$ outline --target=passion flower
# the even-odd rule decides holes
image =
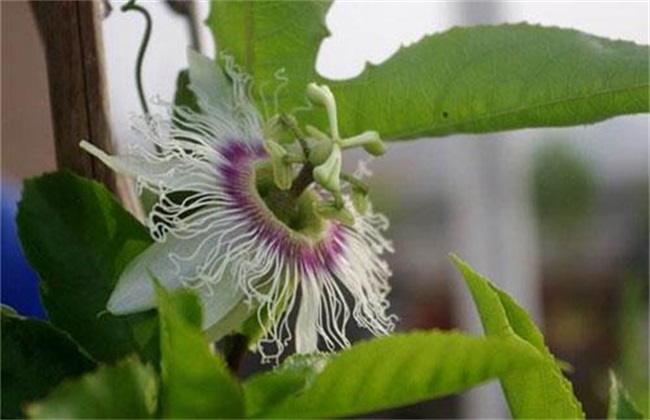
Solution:
[[[200,111],[182,107],[170,107],[166,117],[145,116],[136,121],[136,130],[154,147],[133,147],[127,155],[111,156],[84,141],[80,146],[117,172],[135,178],[140,190],[152,191],[158,198],[148,214],[148,226],[155,243],[132,261],[121,275],[106,307],[113,314],[127,314],[155,307],[152,276],[169,289],[184,287],[196,289],[200,295],[204,313],[204,328],[213,340],[252,324],[261,332],[258,349],[267,357],[279,356],[293,335],[288,318],[296,306],[295,345],[297,352],[317,352],[320,338],[326,349],[349,346],[345,328],[350,317],[376,335],[388,334],[394,328],[394,317],[387,314],[390,270],[381,254],[393,249],[382,233],[388,226],[387,218],[374,212],[364,196],[363,206],[357,205],[362,187],[358,179],[340,175],[340,152],[347,144],[367,146],[380,141],[375,132],[344,140],[338,138],[335,103],[328,93],[322,102],[334,116],[331,138],[313,127],[309,129],[324,141],[331,140],[330,152],[314,162],[291,151],[290,147],[270,137],[268,129],[248,96],[249,80],[228,61],[224,72],[212,60],[190,51],[190,87],[197,99]],[[340,186],[339,178],[353,180],[348,190],[355,195],[355,203]],[[330,92],[326,88],[311,86],[311,95],[318,102],[318,92]],[[314,140],[300,138],[302,146]],[[294,171],[295,165],[302,165],[302,171]]]

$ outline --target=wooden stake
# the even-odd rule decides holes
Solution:
[[[45,48],[55,142],[57,167],[69,169],[82,176],[93,178],[103,183],[113,192],[117,192],[115,177],[111,171],[91,156],[80,149],[77,143],[85,139],[110,153],[112,149],[103,59],[103,46],[99,12],[99,4],[95,1],[32,1],[31,4]]]

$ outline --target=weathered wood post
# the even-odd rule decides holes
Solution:
[[[45,49],[55,143],[57,167],[71,170],[79,175],[97,180],[118,196],[127,209],[142,220],[144,217],[140,205],[127,181],[117,180],[113,172],[95,158],[81,150],[77,144],[83,139],[110,153],[114,150],[111,136],[108,99],[104,69],[104,56],[101,23],[101,5],[97,0],[89,1],[64,0],[56,1],[44,1],[32,0],[31,4]]]
[[[80,175],[96,179],[104,184],[113,192],[117,192],[115,176],[110,170],[88,154],[83,152],[78,145],[80,140],[85,139],[105,150],[112,151],[112,142],[110,130],[103,57],[103,47],[100,20],[100,5],[95,1],[66,1],[32,1],[31,4],[45,49],[55,143],[57,167],[71,170]]]

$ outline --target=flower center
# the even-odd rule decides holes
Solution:
[[[272,166],[269,162],[259,162],[255,165],[254,176],[254,181],[260,200],[276,219],[292,231],[308,237],[313,240],[319,240],[326,229],[328,222],[317,214],[314,209],[314,204],[318,202],[319,198],[316,192],[310,190],[306,190],[296,197],[289,191],[280,190],[274,182]]]

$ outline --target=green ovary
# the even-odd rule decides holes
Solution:
[[[255,191],[259,202],[273,215],[276,220],[292,232],[312,241],[318,241],[324,233],[329,222],[316,214],[314,210],[314,204],[320,201],[318,194],[311,190],[307,189],[298,197],[294,198],[289,191],[280,190],[274,183],[271,164],[266,162],[255,165]]]

